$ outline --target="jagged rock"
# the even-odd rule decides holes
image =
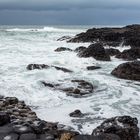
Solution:
[[[50,67],[48,65],[42,64],[30,64],[27,66],[27,70],[42,69],[48,69]]]
[[[74,72],[70,70],[62,67],[55,66],[51,65],[53,66],[49,66],[44,64],[30,64],[27,66],[27,70],[41,69],[47,69],[52,67],[58,70],[60,70],[64,72],[70,72],[68,73]]]
[[[105,49],[106,53],[107,53],[111,56],[117,55],[121,53],[120,52],[118,49],[110,48],[109,49]]]
[[[82,80],[72,80],[67,82],[70,82],[71,86],[69,87],[65,87],[65,82],[63,83],[56,84],[52,83],[48,83],[44,81],[42,81],[42,84],[47,87],[53,88],[55,90],[59,90],[64,92],[68,94],[67,95],[71,96],[75,96],[76,97],[92,93],[94,89],[93,85],[90,83],[86,81]]]
[[[135,60],[139,58],[140,58],[140,48],[135,48],[131,49],[125,50],[123,52],[117,55],[116,54],[116,58],[119,58],[127,60]]]
[[[140,61],[136,61],[132,62],[129,62],[121,64],[111,72],[111,74],[119,78],[131,80],[136,80],[140,81]]]
[[[110,61],[110,57],[106,52],[102,44],[100,43],[95,43],[97,44],[93,44],[88,47],[88,48],[83,51],[79,52],[78,55],[80,57],[92,57],[96,59],[96,60],[109,61]]]
[[[86,48],[87,47],[81,46],[77,48],[73,51],[78,52],[80,52],[85,50]]]
[[[100,69],[102,67],[96,66],[89,66],[88,65],[87,70],[91,70]]]
[[[83,117],[85,115],[79,110],[75,110],[75,111],[70,113],[69,116],[72,117]]]
[[[60,70],[64,72],[68,72],[70,73],[74,72],[70,70],[65,68],[56,66],[51,66],[58,70]]]
[[[7,113],[3,112],[0,112],[0,126],[2,126],[6,124],[10,123],[10,117]]]
[[[62,41],[71,39],[71,37],[69,36],[64,36],[56,40],[58,41]]]
[[[63,47],[60,47],[56,49],[55,52],[68,51],[72,51],[72,49]]]
[[[78,34],[73,38],[67,41],[70,42],[101,42],[105,45],[113,46],[114,47],[119,46],[122,42],[124,46],[125,45],[130,45],[132,47],[139,47],[140,45],[140,25],[131,25],[127,26],[119,28],[94,28],[90,29],[85,32]]]
[[[117,116],[119,117],[114,117],[106,120],[99,126],[95,129],[93,130],[92,135],[95,136],[99,136],[103,134],[114,134],[119,136],[121,140],[139,140],[139,128],[137,126],[138,122],[136,118],[133,118],[129,116]]]

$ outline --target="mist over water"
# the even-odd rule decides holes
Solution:
[[[79,58],[75,52],[71,52],[67,51],[63,52],[54,52],[55,49],[59,47],[65,47],[69,48],[74,49],[80,46],[84,46],[88,47],[89,43],[67,43],[64,41],[61,42],[56,40],[61,37],[66,35],[70,36],[74,36],[78,33],[85,31],[90,27],[83,26],[57,27],[20,26],[16,27],[6,26],[0,26],[0,31],[0,94],[6,96],[13,96],[17,97],[21,100],[23,100],[29,105],[30,105],[40,118],[49,121],[58,122],[70,126],[83,133],[91,133],[94,128],[98,125],[106,118],[107,118],[119,115],[130,115],[138,118],[140,123],[140,83],[128,80],[119,79],[114,77],[110,74],[113,69],[117,66],[126,61],[112,57],[111,58],[111,62],[96,61],[95,59],[91,58]],[[74,79],[85,80],[92,83],[96,87],[94,91],[91,95],[81,98],[76,98],[69,96],[62,92],[51,89],[43,86],[40,81],[44,80],[51,83],[58,83],[61,81],[63,81],[67,87],[70,83],[68,81]],[[52,65],[64,67],[74,71],[73,73],[65,73],[52,68],[41,70],[36,70],[28,71],[26,68],[27,65],[32,63]],[[76,109],[80,109],[84,113],[88,113],[85,117],[77,119],[69,117],[69,113]],[[91,66],[93,65],[100,66],[101,69],[90,71],[86,69],[87,66]],[[122,50],[130,47],[128,46],[122,48],[120,45],[119,49]]]

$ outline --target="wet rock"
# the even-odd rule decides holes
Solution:
[[[18,103],[18,99],[15,97],[6,97],[6,99],[5,97],[6,101],[9,105],[16,104]]]
[[[36,137],[36,135],[32,133],[28,133],[30,134],[23,134],[21,135],[19,140],[37,140]]]
[[[87,48],[83,46],[79,46],[81,47],[77,47],[74,51],[76,52],[80,52],[85,50]]]
[[[56,49],[55,52],[68,51],[72,51],[72,49],[63,47],[60,47]]]
[[[140,61],[136,61],[132,62],[129,62],[121,64],[111,72],[111,74],[119,78],[131,80],[136,80],[140,81]]]
[[[18,134],[32,133],[33,133],[33,129],[29,126],[15,125],[14,127],[13,125],[14,132]]]
[[[7,113],[3,112],[0,112],[0,126],[2,126],[6,124],[10,123],[10,117]]]
[[[41,69],[46,69],[51,68],[51,67],[56,69],[57,70],[61,70],[61,71],[70,73],[74,71],[71,71],[71,70],[61,67],[51,65],[53,66],[49,66],[44,64],[30,64],[27,66],[27,70]]]
[[[90,83],[86,81],[82,80],[70,80],[72,81],[68,81],[71,86],[70,87],[66,87],[65,85],[66,83],[64,82],[63,84],[63,82],[58,84],[50,83],[48,83],[44,81],[41,82],[44,86],[52,88],[55,90],[59,90],[64,92],[69,96],[74,96],[76,97],[92,93],[94,89],[93,85]]]
[[[139,128],[137,126],[138,122],[136,118],[133,118],[129,116],[117,116],[119,117],[114,117],[106,120],[99,126],[95,129],[93,130],[92,135],[95,136],[99,136],[103,134],[114,134],[119,136],[121,140],[139,140]]]
[[[140,45],[140,25],[131,25],[127,26],[119,28],[94,28],[90,29],[85,32],[78,34],[73,38],[67,41],[70,42],[101,42],[105,45],[111,46],[114,47],[118,46],[123,43],[123,45],[129,45],[133,48],[135,47],[139,47]]]
[[[140,48],[133,48],[135,49],[131,49],[125,50],[121,53],[116,56],[116,58],[119,58],[127,60],[135,60],[139,58],[140,58]]]
[[[72,138],[71,140],[121,140],[117,135],[109,134],[103,134],[99,136],[85,135],[78,135]]]
[[[97,60],[106,61],[110,61],[110,57],[106,52],[102,44],[100,43],[95,43],[97,44],[93,44],[88,47],[88,48],[83,51],[79,53],[78,54],[79,57],[92,57],[96,59]]]
[[[64,36],[56,40],[59,41],[63,41],[71,39],[71,37],[69,36]]]
[[[10,134],[8,134],[4,136],[3,140],[18,140],[19,136],[18,134],[12,133]]]
[[[69,116],[72,117],[83,117],[85,115],[79,110],[75,110],[75,111],[70,113]]]
[[[42,64],[30,64],[27,66],[27,70],[42,69],[48,69],[50,67],[48,65]]]
[[[87,70],[93,70],[100,69],[102,67],[96,66],[89,66],[88,65]]]
[[[73,71],[70,70],[65,68],[56,66],[51,66],[58,70],[60,70],[64,72],[72,73]]]
[[[111,48],[107,48],[109,49],[105,49],[106,53],[110,55],[111,56],[117,55],[121,53],[120,52],[118,49]]]

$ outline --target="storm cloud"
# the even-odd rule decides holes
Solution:
[[[9,25],[18,24],[22,25],[26,24],[28,25],[37,24],[41,25],[40,24],[44,25],[49,24],[49,25],[53,24],[66,25],[68,24],[73,25],[91,25],[95,24],[102,25],[122,25],[135,23],[139,23],[140,21],[140,1],[138,0],[84,0],[0,0],[0,24],[11,24]]]

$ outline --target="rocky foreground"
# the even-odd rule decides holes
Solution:
[[[38,118],[36,115],[36,113],[32,111],[30,107],[25,104],[24,101],[19,101],[17,98],[13,97],[9,97],[3,98],[5,97],[0,96],[0,140],[139,140],[139,129],[137,125],[138,123],[137,119],[129,116],[120,116],[108,119],[107,119],[99,126],[95,129],[93,131],[91,135],[83,135],[78,133],[78,132],[70,130],[70,128],[60,124],[56,123],[47,122]],[[82,113],[78,110],[69,114],[73,117],[78,117],[82,115]]]

